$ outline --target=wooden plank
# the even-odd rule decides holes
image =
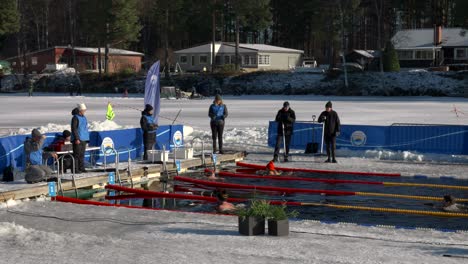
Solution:
[[[33,186],[15,190],[0,192],[0,202],[3,202],[12,199],[16,200],[21,199],[41,196],[42,195],[48,195],[48,185],[42,185],[40,186]],[[146,178],[144,175],[146,171],[142,168],[132,169],[132,177],[134,184],[136,184],[152,179],[159,178],[161,174],[162,168],[162,164],[145,164],[148,168]],[[80,189],[83,188],[103,188],[107,184],[108,176],[108,172],[102,172],[104,174],[90,177],[76,179],[76,188]],[[242,160],[245,156],[245,152],[239,152],[235,153],[218,155],[218,163],[226,162],[230,162]],[[199,159],[181,160],[181,168],[183,172],[190,168],[203,166],[201,156]],[[71,180],[62,180],[62,188],[66,191],[76,189]],[[126,170],[118,170],[121,176],[121,180],[129,182],[130,180],[128,177]],[[177,167],[172,163],[167,163],[168,172],[175,172]],[[213,164],[212,159],[206,157],[206,166],[212,166]]]

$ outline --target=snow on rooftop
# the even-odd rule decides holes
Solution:
[[[419,48],[424,49],[436,47],[434,45],[434,29],[430,28],[431,29],[414,29],[400,30],[393,36],[392,41],[397,49]],[[468,46],[468,34],[461,28],[442,28],[442,42],[441,46]]]
[[[305,53],[301,50],[298,50],[269,45],[263,44],[248,44],[243,43],[239,44],[240,48],[239,52],[246,53],[254,51],[261,52],[273,52],[294,53]],[[211,53],[212,49],[212,44],[210,43],[185,49],[174,52],[178,54],[189,53]],[[235,43],[215,43],[215,53],[235,53]]]

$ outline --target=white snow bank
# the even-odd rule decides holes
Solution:
[[[94,121],[90,123],[88,127],[90,131],[102,131],[117,130],[122,129],[131,128],[131,126],[124,126],[120,125],[113,121],[106,120],[104,121]],[[58,132],[62,132],[65,130],[69,130],[71,129],[70,125],[63,125],[50,123],[46,125],[38,127],[36,128],[42,133]],[[32,128],[20,128],[15,130],[11,129],[8,135],[26,135],[31,133]]]

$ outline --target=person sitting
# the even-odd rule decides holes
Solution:
[[[232,203],[227,202],[228,196],[226,190],[221,190],[217,192],[218,205],[217,203],[216,210],[219,212],[224,213],[228,213],[233,211],[237,209],[236,208]]]
[[[274,160],[272,160],[266,165],[266,169],[267,175],[278,175],[282,174],[280,172],[276,170],[274,163]]]
[[[39,182],[44,181],[56,180],[56,177],[52,177],[53,172],[47,165],[43,165],[43,159],[50,157],[57,159],[57,154],[54,152],[50,152],[44,153],[42,149],[46,136],[41,134],[38,129],[33,129],[31,134],[31,138],[27,137],[24,144],[25,164],[25,178],[26,182],[31,184]]]
[[[451,212],[463,213],[468,212],[468,205],[456,203],[456,199],[451,195],[445,195],[444,198],[443,204],[441,209],[444,211]]]
[[[53,142],[49,147],[49,149],[59,152],[62,151],[70,151],[72,150],[71,137],[71,132],[68,130],[64,130],[61,135],[56,136],[56,137]],[[71,156],[70,155],[66,155],[63,159],[63,172],[67,172],[67,170],[73,171],[73,161]],[[59,163],[60,167],[61,163]]]

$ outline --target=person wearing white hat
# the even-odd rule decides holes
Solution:
[[[86,172],[84,165],[84,155],[86,150],[86,146],[90,138],[88,128],[88,123],[85,113],[87,109],[86,105],[84,103],[80,103],[72,112],[71,129],[72,134],[71,136],[71,140],[73,144],[73,153],[75,160],[75,173],[82,173]]]

